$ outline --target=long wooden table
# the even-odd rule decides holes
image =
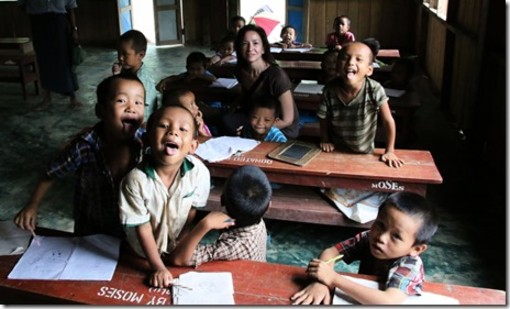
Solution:
[[[146,279],[149,269],[147,262],[127,253],[123,244],[118,265],[111,281],[36,280],[20,280],[6,279],[8,275],[21,256],[0,256],[0,304],[77,304],[100,305],[167,305],[172,304],[171,289],[164,289],[152,288],[147,285]],[[291,305],[290,296],[308,284],[309,280],[305,273],[305,265],[302,267],[278,264],[238,260],[240,261],[218,261],[202,264],[198,268],[182,267],[168,267],[175,278],[188,271],[209,272],[232,272],[234,286],[234,298],[236,305]],[[463,305],[506,305],[506,292],[498,290],[440,283],[424,282],[424,291],[439,294],[457,299]],[[345,275],[373,280],[374,277],[348,273],[342,273]]]
[[[276,60],[293,60],[316,61],[322,61],[323,55],[327,48],[313,48],[309,51],[303,52],[298,52],[290,50],[284,50],[280,52],[271,52]],[[400,57],[400,53],[398,49],[380,49],[377,55],[377,58],[383,61],[388,61],[392,62],[396,59]]]

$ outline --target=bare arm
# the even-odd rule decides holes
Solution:
[[[226,222],[231,217],[221,212],[212,211],[205,217],[183,238],[181,240],[170,256],[170,262],[175,265],[180,266],[186,266],[190,265],[190,261],[197,246],[201,240],[210,230],[227,228],[234,225],[234,222]]]
[[[310,264],[308,271],[311,276],[331,288],[337,287],[343,290],[348,295],[357,301],[362,304],[401,304],[407,297],[407,295],[397,288],[389,288],[384,291],[364,286],[353,281],[335,272],[331,266],[323,261],[314,258]]]
[[[156,287],[168,287],[172,279],[172,275],[166,267],[161,257],[155,241],[150,223],[146,223],[136,227],[136,231],[138,239],[143,250],[145,254],[150,266],[153,271],[149,279],[149,285]]]
[[[320,127],[320,146],[322,150],[326,152],[330,152],[334,150],[334,144],[330,141],[329,134],[329,123],[328,119],[320,119],[319,123]]]
[[[75,15],[74,8],[68,10],[68,16],[71,28],[72,36],[75,44],[79,43],[78,42],[78,33],[77,28]]]
[[[385,153],[381,156],[381,160],[390,166],[398,168],[404,164],[404,162],[394,154],[394,148],[396,136],[396,128],[395,123],[390,110],[388,102],[384,102],[380,107],[379,115],[380,115],[386,138],[386,146]]]
[[[14,223],[20,228],[24,230],[33,230],[36,228],[37,218],[37,212],[40,204],[42,200],[54,182],[54,180],[48,176],[44,175],[39,181],[36,187],[33,192],[31,197],[27,205],[21,210],[17,214],[14,219]]]
[[[280,129],[282,129],[292,125],[295,116],[294,113],[294,100],[292,94],[290,90],[286,91],[278,97],[278,101],[279,100],[281,105],[282,119],[277,119],[276,123],[275,121],[275,126]]]

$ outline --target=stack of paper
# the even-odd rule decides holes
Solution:
[[[7,255],[22,254],[29,245],[30,237],[33,237],[29,231],[20,229],[14,224],[12,220],[6,221],[0,221],[0,235],[3,235],[0,239],[0,255]]]
[[[394,89],[390,88],[384,88],[387,95],[387,96],[392,97],[397,97],[397,98],[401,96],[405,93],[405,90]]]
[[[222,136],[223,137],[212,138],[208,140],[204,143],[200,144],[196,152],[196,155],[209,162],[215,162],[220,161],[226,159],[235,154],[249,151],[256,147],[260,142],[256,140],[252,139],[238,137]]]
[[[181,275],[178,280],[178,286],[173,286],[172,288],[173,304],[178,305],[231,305],[235,304],[233,295],[234,293],[232,274],[228,272],[213,272],[207,273],[193,272],[189,272]]]
[[[233,78],[218,78],[212,83],[211,83],[210,87],[214,87],[225,88],[229,89],[232,88],[238,84],[238,83],[237,79]]]
[[[458,305],[459,301],[453,298],[428,292],[422,292],[420,296],[408,296],[402,305]],[[340,289],[336,287],[332,303],[334,305],[359,305],[359,303],[346,294]],[[372,288],[377,289],[379,286],[377,282],[369,280],[347,276],[343,276],[343,277],[351,280],[361,285]]]

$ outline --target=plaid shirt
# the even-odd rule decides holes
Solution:
[[[74,199],[74,209],[73,213],[75,223],[74,232],[78,235],[101,233],[120,237],[124,234],[120,223],[118,202],[119,186],[120,180],[115,182],[105,161],[104,152],[104,143],[99,135],[103,128],[101,121],[91,129],[84,130],[82,134],[74,138],[49,165],[46,171],[47,176],[53,178],[60,178],[70,173],[74,172],[76,176]],[[141,159],[141,152],[142,146],[141,139],[144,129],[138,129],[132,142],[132,150],[135,155],[127,170],[134,168]]]
[[[211,244],[199,244],[195,250],[191,259],[191,264],[197,267],[203,263],[214,260],[247,260],[266,261],[267,230],[262,218],[259,223],[249,226],[224,230],[219,236],[215,243]]]
[[[382,280],[383,278],[385,288],[396,288],[408,295],[420,295],[424,278],[424,270],[422,261],[419,256],[406,256],[393,260],[381,260],[377,259],[370,254],[369,235],[369,231],[364,231],[347,240],[336,244],[335,246],[338,251],[344,255],[343,260],[348,264],[356,260],[360,260],[360,267],[358,273],[362,274],[375,275]]]

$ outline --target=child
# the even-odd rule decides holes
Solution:
[[[249,122],[250,126],[245,128],[243,127],[240,129],[242,130],[241,135],[247,138],[251,138],[262,141],[275,142],[286,142],[287,138],[274,124],[279,113],[279,107],[280,105],[278,100],[270,96],[260,96],[253,99],[249,115]]]
[[[180,105],[186,108],[191,112],[194,117],[197,124],[198,130],[198,136],[210,137],[211,133],[208,127],[205,123],[203,119],[203,115],[195,101],[196,99],[194,94],[192,91],[185,89],[179,89],[170,92],[166,92],[163,96],[163,106],[176,105]]]
[[[196,214],[194,207],[204,207],[207,201],[210,188],[210,173],[203,163],[192,155],[198,146],[196,125],[193,115],[183,106],[175,105],[173,106],[164,106],[152,114],[147,124],[147,136],[151,150],[142,163],[132,170],[122,181],[120,192],[120,218],[125,229],[129,245],[137,254],[147,259],[153,272],[149,279],[149,285],[156,287],[167,287],[171,284],[172,276],[164,264],[165,256],[172,252],[180,238],[184,237],[189,230],[189,226]]]
[[[323,53],[323,58],[321,62],[321,67],[322,71],[321,78],[318,82],[321,84],[325,84],[338,76],[337,68],[337,64],[338,50],[328,50]]]
[[[324,87],[321,101],[317,115],[320,119],[321,149],[326,152],[331,152],[336,148],[356,153],[372,153],[374,149],[374,140],[377,127],[378,113],[381,118],[386,136],[386,148],[381,160],[391,167],[399,167],[405,163],[394,154],[395,134],[395,125],[384,89],[379,83],[369,78],[373,71],[372,62],[373,56],[371,50],[366,44],[359,42],[353,42],[344,46],[340,51],[338,58],[338,77],[330,82]]]
[[[391,194],[381,207],[379,213],[370,230],[362,232],[352,238],[339,243],[323,251],[318,259],[313,259],[308,266],[307,273],[313,278],[317,280],[295,294],[291,298],[294,304],[316,304],[321,303],[330,304],[330,290],[336,287],[341,289],[352,298],[362,304],[396,304],[401,303],[410,295],[420,295],[424,278],[423,263],[419,255],[427,250],[428,243],[437,230],[437,215],[434,208],[421,196],[415,193],[403,192],[399,192]],[[380,282],[385,283],[382,291],[363,286],[344,277],[334,271],[334,263],[323,262],[341,254],[345,262],[349,264],[356,260],[360,260],[359,274],[376,275]]]
[[[366,44],[371,49],[373,56],[374,54],[374,59],[372,63],[372,67],[375,68],[382,68],[380,67],[386,66],[386,64],[378,59],[377,60],[377,56],[379,52],[381,46],[379,41],[373,37],[369,37],[362,40],[362,42]]]
[[[413,60],[408,58],[400,58],[393,63],[392,68],[390,74],[390,80],[383,84],[385,87],[394,89],[405,90],[409,91],[412,90],[411,81],[414,75],[415,69],[415,64]]]
[[[216,64],[217,65],[222,65],[222,64],[235,62],[237,59],[236,54],[234,49],[234,45],[235,35],[228,35],[223,37],[220,43],[219,47],[214,56],[210,58],[209,64],[212,65]]]
[[[246,23],[245,19],[241,16],[238,15],[231,18],[229,22],[229,27],[228,32],[229,34],[233,34],[234,38],[236,36],[240,29],[246,25]]]
[[[328,49],[333,49],[340,50],[345,43],[356,41],[353,33],[349,31],[350,29],[351,20],[347,16],[343,15],[341,16],[337,16],[334,20],[334,25],[333,27],[335,31],[328,34],[325,43]]]
[[[186,72],[177,75],[173,75],[165,78],[160,81],[156,86],[157,90],[163,93],[172,87],[172,83],[174,87],[175,86],[181,83],[204,83],[209,84],[216,80],[216,77],[206,69],[207,63],[207,57],[201,52],[196,51],[189,54],[186,59]]]
[[[112,72],[114,75],[123,72],[130,72],[136,75],[142,82],[146,90],[146,97],[144,119],[145,123],[152,112],[157,109],[157,96],[155,88],[155,83],[150,72],[148,71],[147,67],[143,65],[143,58],[145,57],[147,46],[147,42],[146,38],[142,32],[135,30],[129,30],[120,36],[118,47],[118,63],[115,63],[112,68]]]
[[[119,183],[124,176],[141,161],[141,151],[142,147],[140,138],[144,130],[139,128],[143,121],[145,94],[143,83],[134,75],[121,73],[104,79],[97,87],[97,102],[95,107],[96,115],[100,120],[95,126],[74,139],[50,164],[45,174],[38,184],[28,204],[16,215],[14,222],[22,229],[34,230],[36,226],[38,208],[42,200],[53,183],[55,178],[60,178],[70,173],[75,173],[77,177],[74,196],[74,218],[75,222],[74,231],[76,235],[85,235],[101,233],[122,237],[123,233],[119,218],[118,195]]]
[[[313,45],[307,43],[303,43],[295,41],[296,37],[296,30],[293,26],[289,25],[287,25],[283,27],[281,31],[280,36],[282,40],[279,42],[272,44],[273,46],[285,48],[311,48],[312,46]]]
[[[266,254],[267,232],[264,221],[262,218],[269,206],[272,194],[272,190],[267,177],[261,169],[255,166],[243,166],[233,172],[225,184],[221,199],[222,205],[226,207],[226,214],[221,212],[212,212],[205,216],[178,245],[171,255],[172,264],[183,266],[198,266],[203,263],[214,260],[234,260],[243,259],[261,261],[266,262]],[[211,244],[199,244],[200,240],[212,229],[222,230],[215,243]]]

